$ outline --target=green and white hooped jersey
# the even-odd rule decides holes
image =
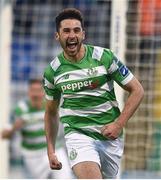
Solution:
[[[47,144],[46,145],[46,140],[44,128],[44,120],[45,106],[41,108],[43,109],[38,110],[32,107],[28,101],[27,100],[25,101],[20,101],[17,106],[15,110],[15,114],[16,118],[22,119],[25,123],[25,124],[21,130],[22,140],[22,146],[23,150],[32,151],[36,150],[40,150],[46,148]]]
[[[62,53],[57,56],[50,64],[46,69],[44,73],[44,87],[46,94],[46,98],[49,100],[54,100],[62,98],[59,115],[60,115],[60,119],[64,126],[65,134],[66,135],[75,131],[82,133],[95,139],[106,140],[106,138],[102,136],[100,130],[103,125],[113,122],[120,114],[120,110],[119,110],[115,95],[113,83],[115,81],[120,85],[124,85],[128,83],[133,77],[132,73],[128,69],[125,65],[122,64],[112,52],[108,49],[103,48],[89,45],[85,45],[86,51],[85,55],[82,60],[76,63],[71,62],[66,59]]]

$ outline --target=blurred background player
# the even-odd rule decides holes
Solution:
[[[71,172],[67,162],[65,149],[60,147],[63,141],[61,134],[64,132],[60,132],[58,138],[59,140],[57,146],[57,151],[64,164],[66,164],[64,168],[58,173],[55,171],[51,170],[49,166],[48,159],[46,151],[46,139],[44,133],[44,120],[43,122],[45,107],[44,98],[44,94],[41,82],[41,80],[37,79],[33,79],[29,81],[28,98],[19,102],[15,109],[14,114],[14,121],[11,128],[2,130],[2,138],[11,139],[15,132],[19,131],[21,132],[22,158],[23,162],[25,166],[25,174],[26,178],[71,178]]]

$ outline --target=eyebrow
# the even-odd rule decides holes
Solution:
[[[68,27],[64,27],[63,29],[82,29],[82,28],[77,26],[77,27],[72,28]]]
[[[76,27],[72,28],[68,27],[66,27],[61,30],[63,31],[71,31],[72,30],[77,31],[81,31],[84,30],[80,27]]]

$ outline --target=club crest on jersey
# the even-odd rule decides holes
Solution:
[[[69,79],[69,74],[66,74],[64,77],[64,79]]]
[[[96,68],[92,68],[88,69],[87,75],[88,74],[89,76],[93,76],[97,75],[98,71],[97,72]]]
[[[67,75],[64,75],[60,78],[63,79],[69,79],[69,74],[65,74]]]
[[[123,77],[127,75],[129,71],[127,67],[123,65],[123,67],[122,65],[119,69],[120,73]]]

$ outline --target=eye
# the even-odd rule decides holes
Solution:
[[[75,27],[74,32],[77,33],[81,32],[81,28],[76,28]]]
[[[69,33],[70,31],[70,29],[68,28],[64,28],[63,31],[65,33]]]

